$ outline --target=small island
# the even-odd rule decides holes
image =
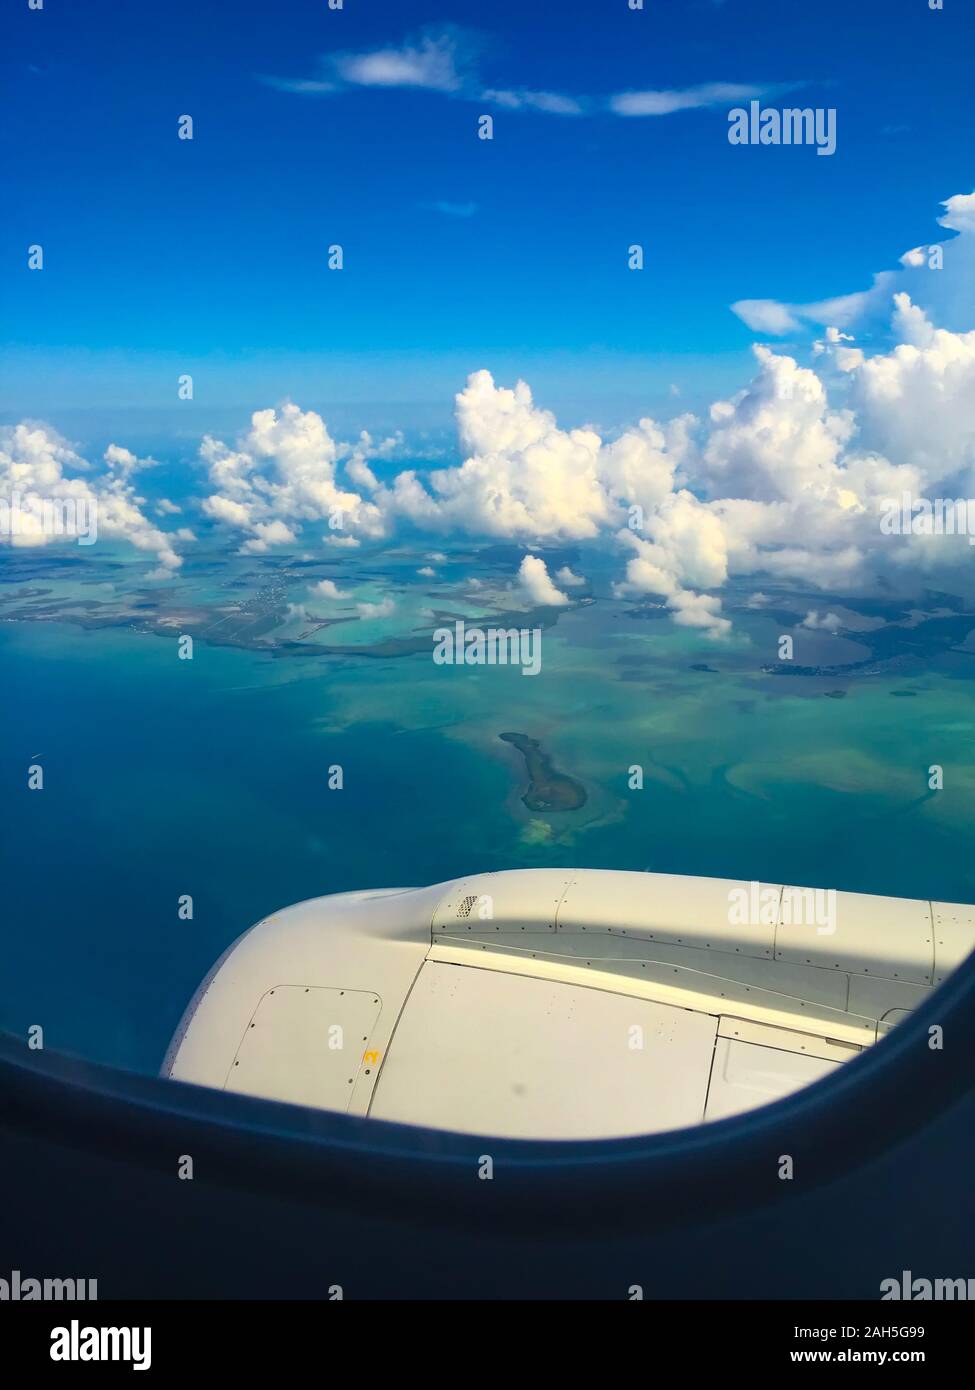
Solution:
[[[515,746],[524,757],[529,778],[529,788],[521,800],[529,809],[535,811],[569,811],[579,809],[586,803],[587,795],[585,788],[574,779],[554,769],[550,756],[543,751],[539,741],[517,732],[504,732],[499,735],[500,739]]]

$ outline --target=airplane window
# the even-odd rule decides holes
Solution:
[[[882,1123],[906,1125],[949,1086],[917,1060],[962,1055],[939,1010],[975,952],[975,206],[970,72],[975,10],[957,0],[673,0],[441,0],[206,0],[128,5],[19,0],[6,23],[0,305],[0,1144],[40,1097],[28,1145],[75,1143],[55,1122],[128,1138],[142,1161],[174,1114],[235,1137],[351,1146],[451,1158],[477,1135],[571,1155],[606,1143],[629,1155],[740,1142],[831,1093],[844,1103],[885,1056],[909,1062],[911,1104],[877,1099]],[[900,1218],[934,1230],[940,1178],[927,1175]],[[873,1212],[848,1232],[902,1232]],[[0,1232],[0,1294],[11,1279]]]

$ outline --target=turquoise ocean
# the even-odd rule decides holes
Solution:
[[[227,944],[266,913],[303,898],[351,889],[409,886],[510,867],[579,866],[724,876],[957,901],[975,901],[974,811],[975,659],[964,640],[872,674],[838,678],[835,663],[870,656],[853,636],[807,633],[803,661],[831,664],[831,673],[790,678],[765,672],[783,616],[741,609],[732,639],[718,645],[655,614],[641,616],[600,598],[566,612],[544,632],[543,672],[532,678],[513,668],[440,668],[424,650],[400,657],[290,655],[196,641],[193,661],[177,660],[174,640],[116,625],[91,630],[62,621],[9,621],[0,626],[2,943],[0,1026],[20,1035],[40,1023],[47,1047],[153,1073],[193,989]],[[584,807],[546,814],[527,810],[525,760],[497,735],[507,729],[538,739],[556,767],[585,787]],[[29,766],[43,768],[43,790],[28,790]],[[944,790],[930,789],[928,768],[944,767]],[[178,917],[180,896],[193,896],[193,920]],[[329,767],[342,766],[342,789],[329,789]],[[629,787],[634,765],[643,768],[643,789]]]

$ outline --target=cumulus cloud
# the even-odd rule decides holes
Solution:
[[[790,356],[778,356],[765,347],[754,348],[760,371],[749,387],[733,401],[718,402],[711,410],[712,429],[702,456],[709,485],[720,494],[766,501],[794,498],[812,489],[822,491],[836,485],[836,462],[841,449],[854,430],[850,412],[829,410],[825,388],[814,371],[800,367]]]
[[[83,534],[125,542],[155,557],[158,566],[149,577],[165,577],[177,570],[182,562],[171,537],[148,521],[130,478],[140,466],[148,466],[151,460],[140,460],[128,450],[112,444],[103,456],[107,471],[99,474],[54,429],[41,423],[22,422],[16,426],[0,428],[0,499],[7,505],[10,523],[0,529],[0,542],[20,546],[34,546],[78,540]],[[61,518],[57,528],[52,528],[51,520]]]
[[[249,521],[248,525],[252,533],[251,538],[245,541],[241,547],[241,554],[264,554],[276,546],[292,544],[297,538],[296,532],[279,519],[266,522]]]
[[[533,606],[566,606],[569,602],[568,597],[556,587],[548,573],[547,567],[540,557],[526,554],[521,563],[518,573],[518,582],[520,595]]]
[[[690,453],[690,416],[683,416],[663,427],[648,419],[609,442],[591,427],[562,430],[551,412],[536,406],[527,383],[520,381],[512,388],[497,385],[488,371],[473,372],[456,399],[458,434],[464,461],[458,466],[432,471],[425,481],[408,469],[374,497],[390,524],[397,519],[425,529],[526,541],[590,540],[625,523],[629,507],[652,512],[671,494],[678,470]]]
[[[594,538],[611,517],[609,502],[597,474],[601,438],[592,430],[560,430],[552,414],[535,406],[528,384],[519,381],[513,390],[496,386],[489,371],[474,372],[456,401],[460,446],[467,456],[461,466],[432,471],[426,488],[412,469],[398,475],[382,500],[388,511],[424,528],[526,539],[542,537]]]
[[[388,596],[377,602],[361,602],[356,605],[356,610],[359,617],[364,620],[385,618],[392,615],[396,607],[395,600]]]
[[[843,346],[847,343],[855,343],[855,336],[841,332],[836,326],[828,326],[822,339],[813,342],[813,356],[832,356],[841,370],[850,370],[862,362],[863,354],[861,350]]]
[[[343,600],[351,597],[348,592],[340,590],[334,581],[325,578],[312,586],[310,591],[320,597],[330,600]]]
[[[760,374],[740,399],[721,408],[703,454],[714,509],[728,535],[729,573],[761,573],[809,581],[825,589],[876,584],[878,572],[905,583],[907,570],[929,576],[935,570],[966,585],[969,554],[963,537],[904,536],[895,545],[879,531],[881,515],[902,498],[969,496],[975,484],[975,332],[957,333],[935,326],[905,293],[894,296],[892,327],[897,343],[889,350],[848,362],[844,407],[831,409],[823,381],[790,359],[759,349]]]
[[[231,444],[207,435],[199,450],[209,487],[201,509],[216,526],[227,528],[245,553],[263,553],[277,546],[353,548],[402,530],[514,542],[527,549],[566,542],[616,544],[620,551],[618,595],[638,601],[656,600],[680,623],[719,638],[730,629],[720,598],[729,580],[746,577],[837,593],[968,575],[971,552],[965,536],[888,535],[880,525],[894,498],[975,496],[975,312],[962,329],[946,326],[929,304],[970,267],[975,280],[975,194],[948,198],[940,223],[952,233],[940,272],[910,256],[865,294],[885,298],[888,336],[859,339],[883,344],[869,355],[846,329],[854,296],[786,309],[797,323],[830,314],[810,349],[815,370],[790,354],[756,344],[752,380],[732,397],[715,402],[704,420],[684,413],[664,423],[646,417],[612,438],[590,425],[565,429],[525,383],[501,384],[486,370],[474,371],[456,398],[458,462],[428,471],[372,467],[406,452],[402,436],[338,443],[321,417],[294,404],[256,412],[242,435]],[[9,490],[78,489],[77,496],[98,496],[100,528],[158,556],[161,573],[179,566],[176,542],[193,536],[187,529],[167,535],[147,522],[132,479],[152,463],[113,443],[97,473],[47,427],[23,425],[0,432],[0,481]],[[527,554],[520,567],[516,593],[534,604],[567,605],[568,591],[585,583],[565,565],[552,578],[541,555]],[[805,625],[830,630],[835,611],[810,609]],[[389,616],[391,600],[356,607],[362,617]],[[447,556],[433,549],[419,573],[429,579]],[[321,581],[319,598],[346,598],[332,581]]]
[[[721,608],[721,590],[733,576],[757,576],[831,589],[876,583],[878,573],[958,563],[958,555],[913,536],[895,553],[879,524],[892,499],[944,484],[975,492],[975,333],[945,330],[903,290],[888,301],[892,347],[867,356],[838,322],[829,323],[812,348],[818,371],[762,344],[753,348],[756,370],[749,384],[729,399],[716,401],[704,421],[685,413],[663,424],[647,417],[612,439],[590,426],[566,429],[533,396],[527,382],[502,385],[487,370],[474,371],[455,400],[460,463],[422,473],[409,467],[380,482],[364,460],[382,450],[392,458],[402,443],[395,438],[378,446],[364,434],[356,445],[336,445],[320,417],[291,406],[254,415],[250,432],[232,449],[208,439],[201,450],[216,488],[204,505],[210,515],[243,532],[245,548],[256,549],[296,535],[307,519],[325,519],[337,507],[345,517],[342,533],[325,532],[329,544],[348,545],[392,534],[398,528],[519,542],[527,546],[618,538],[626,566],[617,593],[634,598],[653,596],[670,609],[675,621],[721,637],[730,625]],[[577,578],[566,568],[553,581],[539,556],[527,556],[518,583],[533,602],[564,603]],[[968,196],[944,204],[960,242],[975,241],[975,214]],[[339,456],[346,458],[345,478],[359,490],[346,492],[334,477]]]
[[[682,489],[666,499],[654,514],[645,520],[643,535],[626,528],[617,536],[623,546],[635,552],[626,565],[626,578],[615,590],[620,597],[648,594],[662,597],[678,624],[704,629],[712,637],[722,636],[730,630],[731,622],[720,614],[720,598],[699,591],[721,586],[728,575],[727,537],[720,518],[688,490]]]
[[[680,471],[689,465],[693,452],[691,433],[695,418],[683,414],[662,427],[650,418],[641,419],[637,428],[627,431],[600,449],[598,464],[601,481],[616,505],[614,518],[621,508],[637,507],[645,513],[653,513],[672,493]]]
[[[635,599],[655,597],[677,621],[718,638],[729,630],[720,595],[730,578],[752,576],[831,589],[875,586],[881,573],[901,583],[912,566],[929,576],[938,566],[952,572],[965,557],[935,537],[908,536],[895,548],[879,525],[892,500],[942,487],[946,496],[975,493],[975,332],[946,329],[903,289],[886,299],[891,347],[867,355],[840,322],[829,322],[811,347],[815,371],[789,354],[756,344],[754,378],[734,396],[714,403],[704,421],[685,413],[663,424],[647,417],[612,439],[590,426],[565,429],[522,380],[506,387],[485,370],[473,372],[455,400],[460,462],[423,473],[408,467],[381,483],[366,462],[368,455],[396,456],[401,440],[336,445],[320,417],[291,406],[254,415],[250,432],[231,449],[207,439],[202,452],[216,488],[205,504],[210,515],[238,529],[251,549],[295,536],[308,519],[324,519],[337,507],[346,515],[342,533],[325,532],[329,544],[350,545],[412,527],[428,533],[502,539],[529,546],[617,538],[625,563],[617,593]],[[519,590],[533,601],[564,605],[578,578],[566,567],[552,580],[541,557],[528,555],[519,574]],[[975,198],[947,199],[943,221],[957,234],[955,264],[963,264],[975,237]],[[334,475],[340,456],[355,493],[346,492]],[[823,305],[850,309],[848,296]],[[442,564],[441,551],[425,558]]]
[[[347,466],[364,486],[372,476],[364,458],[374,446],[366,434],[355,446],[337,446],[321,416],[289,402],[279,410],[269,409],[253,413],[250,430],[232,446],[206,435],[199,449],[213,490],[203,503],[205,514],[246,534],[241,547],[245,553],[260,553],[295,540],[305,523],[326,520],[331,528],[355,542],[361,536],[376,539],[385,535],[380,508],[357,493],[341,487],[336,479],[336,463],[342,454],[351,455]]]
[[[832,409],[821,378],[789,357],[757,347],[758,374],[746,391],[734,400],[713,407],[711,428],[701,453],[700,484],[709,496],[709,509],[721,525],[725,539],[729,574],[768,574],[827,587],[857,582],[877,541],[877,518],[883,497],[918,487],[918,471],[858,447],[858,417],[848,408]]]
[[[157,461],[149,457],[139,458],[132,451],[113,443],[108,446],[103,455],[104,460],[108,468],[114,477],[125,479],[129,478],[136,472],[144,469],[158,466]]]
[[[889,353],[867,358],[852,376],[851,400],[859,416],[862,434],[878,452],[915,470],[927,484],[956,483],[971,495],[975,482],[975,331],[960,334],[934,327],[907,295],[896,296],[895,323],[902,341]]]
[[[967,194],[961,194],[953,195],[941,204],[947,210],[938,220],[940,225],[946,228],[960,232],[965,232],[975,235],[975,192]]]
[[[564,566],[556,572],[556,580],[565,587],[578,587],[585,586],[587,582],[584,577],[574,574],[570,567]]]
[[[841,618],[832,611],[821,614],[816,610],[811,610],[803,620],[803,627],[814,630],[823,630],[835,633],[839,631],[843,625]]]

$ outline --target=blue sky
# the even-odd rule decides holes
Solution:
[[[754,333],[729,308],[735,300],[767,297],[799,303],[863,289],[909,247],[934,238],[940,201],[972,186],[970,80],[975,20],[960,0],[933,14],[924,0],[835,0],[783,6],[779,0],[651,0],[636,14],[621,0],[587,3],[346,0],[340,12],[317,0],[118,4],[115,0],[48,0],[38,13],[9,3],[5,24],[2,263],[2,420],[38,415],[75,434],[107,435],[142,413],[148,433],[217,427],[289,395],[341,427],[444,426],[468,371],[485,366],[506,382],[522,374],[569,425],[591,418],[617,424],[662,408],[674,383],[691,406],[741,383]],[[626,116],[612,110],[614,94],[694,90],[715,82],[768,89],[767,103],[836,107],[839,148],[829,159],[808,148],[734,148],[727,141],[729,99],[664,115]],[[429,67],[429,86],[376,85],[375,53],[424,50],[424,38],[448,63]],[[175,376],[191,370],[198,386],[191,427],[175,402]],[[647,269],[627,271],[626,247],[645,245]],[[45,271],[27,272],[26,246],[42,243]],[[479,113],[494,114],[494,141],[475,138]],[[346,269],[327,271],[327,246],[342,243]],[[194,141],[176,139],[178,116],[194,116]]]

